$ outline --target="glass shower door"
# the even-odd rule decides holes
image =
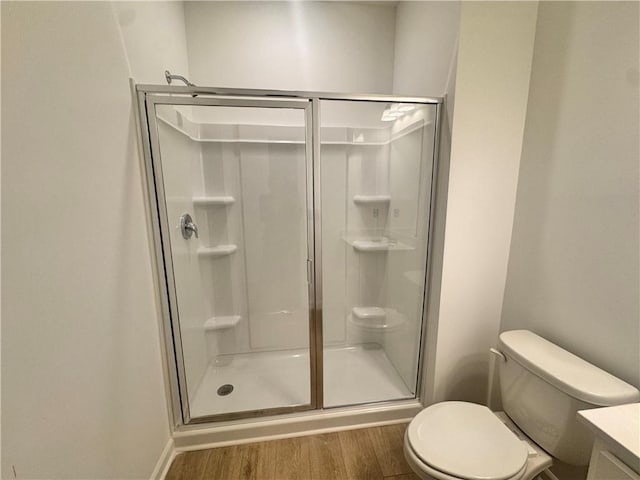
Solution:
[[[417,393],[420,351],[422,334],[434,153],[434,144],[437,108],[434,104],[400,102],[390,101],[320,100],[320,138],[322,238],[323,370],[324,407],[332,407],[415,398]]]
[[[310,266],[313,259],[313,226],[311,212],[311,101],[305,100],[225,99],[148,95],[146,102],[166,280],[184,423],[308,409],[315,407],[314,366],[310,338],[312,317],[313,285]]]

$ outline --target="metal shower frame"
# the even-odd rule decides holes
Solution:
[[[359,101],[432,105],[436,108],[428,233],[428,240],[425,288],[423,294],[423,313],[418,365],[422,364],[426,333],[426,319],[428,284],[431,260],[438,160],[443,97],[411,97],[371,94],[350,94],[319,92],[248,89],[143,84],[134,86],[139,116],[147,186],[151,205],[150,209],[162,312],[162,326],[171,401],[169,408],[174,427],[178,428],[183,425],[231,420],[323,409],[323,342],[322,319],[322,268],[315,267],[322,264],[321,225],[319,107],[322,100]],[[303,109],[305,115],[306,126],[307,206],[307,258],[310,263],[309,294],[309,335],[311,396],[309,405],[281,407],[252,411],[218,414],[191,419],[187,397],[186,381],[170,243],[167,237],[168,227],[155,109],[157,104],[281,108]],[[419,368],[416,393],[420,391],[422,376]],[[375,402],[377,405],[397,402]]]

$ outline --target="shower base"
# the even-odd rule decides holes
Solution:
[[[191,402],[190,411],[192,418],[218,414],[308,404],[310,396],[309,353],[303,350],[282,351],[249,353],[223,356],[217,364],[209,366]],[[391,400],[414,398],[413,394],[407,387],[380,346],[368,344],[348,347],[332,347],[324,349],[324,389],[325,407],[343,406]],[[226,385],[234,386],[232,392],[222,396],[218,394],[218,388]]]

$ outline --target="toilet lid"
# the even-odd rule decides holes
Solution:
[[[426,463],[434,469],[459,478],[473,480],[504,480],[515,476],[524,466],[528,457],[528,449],[488,408],[481,405],[465,402],[442,402],[428,407],[418,414],[409,425],[407,432],[409,442],[414,452]]]

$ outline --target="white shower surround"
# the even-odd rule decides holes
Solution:
[[[302,405],[308,402],[309,391],[299,387],[309,385],[309,352],[305,350],[287,350],[283,351],[270,351],[220,356],[216,364],[209,365],[192,401],[191,413],[192,417],[201,417],[216,413],[232,413],[270,408],[276,405]],[[324,350],[325,405],[356,405],[388,400],[399,400],[412,398],[413,394],[404,383],[380,346],[372,344],[347,347],[330,347]],[[224,396],[217,394],[217,389],[226,384],[234,386],[232,392]]]
[[[304,154],[304,117],[294,118],[295,111],[267,111],[250,109],[252,118],[229,108],[158,106],[159,126],[170,224],[184,211],[192,212],[200,230],[200,240],[182,240],[176,230],[172,234],[173,254],[182,256],[175,268],[187,386],[191,400],[207,381],[220,355],[309,348],[305,261],[291,264],[296,271],[282,273],[279,264],[286,265],[293,245],[305,249],[294,258],[306,258],[306,211],[290,212],[290,206],[305,206],[305,170],[291,168]],[[360,109],[330,101],[321,124],[321,148],[323,204],[323,255],[324,346],[379,345],[411,397],[415,394],[425,272],[430,194],[434,109],[416,111],[389,126],[379,127],[381,104],[359,104]],[[352,321],[351,309],[358,306],[393,307],[395,328],[362,328]],[[268,181],[278,181],[291,198],[281,198],[281,224],[271,216],[263,218],[261,195],[271,195]],[[392,232],[395,242],[386,252],[362,253],[352,239]],[[332,393],[331,368],[325,372],[325,406],[345,405],[328,399],[341,397]],[[280,234],[293,214],[297,219],[298,240]],[[371,401],[389,400],[398,397],[391,394]],[[217,259],[202,256],[208,252],[217,254]],[[282,168],[273,172],[274,159]],[[275,120],[281,125],[267,125]],[[273,235],[263,233],[266,227]]]

